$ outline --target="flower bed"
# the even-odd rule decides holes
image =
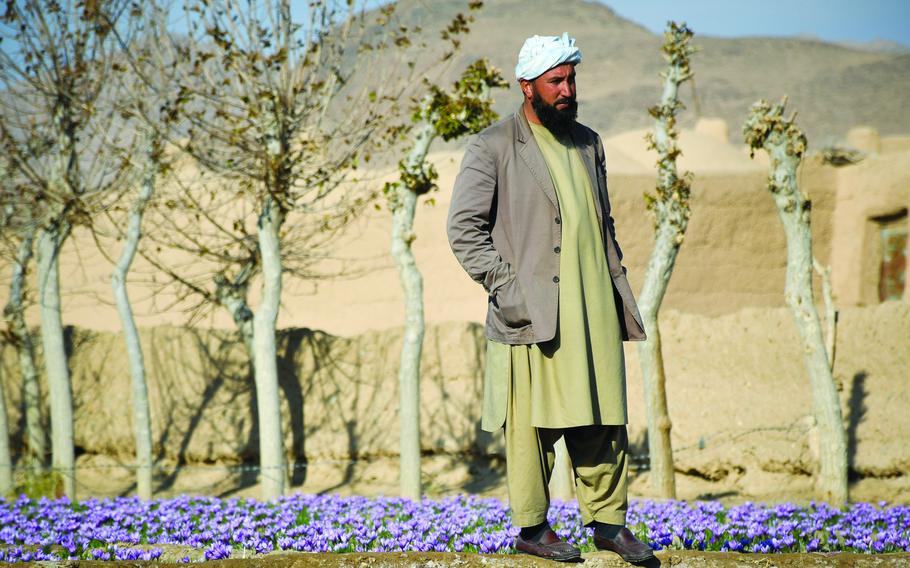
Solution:
[[[67,499],[0,500],[0,561],[82,559],[105,560],[154,560],[160,558],[163,544],[191,551],[177,561],[191,561],[263,554],[276,550],[318,552],[459,551],[489,553],[509,553],[517,529],[510,525],[507,507],[497,500],[465,496],[418,502],[394,498],[380,498],[296,495],[273,502],[205,497],[186,497],[147,501],[125,498],[71,502]],[[802,507],[789,504],[770,506],[749,503],[727,508],[715,502],[632,501],[627,524],[656,548],[757,552],[801,552],[824,551],[883,552],[910,551],[910,506],[855,504],[841,510],[821,503]],[[589,531],[582,526],[576,504],[555,502],[551,508],[550,522],[559,535],[585,550],[593,550]]]

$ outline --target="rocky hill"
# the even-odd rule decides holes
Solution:
[[[867,47],[851,47],[805,37],[793,38],[752,37],[734,39],[700,36],[695,28],[694,44],[701,50],[693,57],[694,87],[686,86],[681,94],[688,109],[681,115],[681,126],[693,126],[698,117],[721,117],[729,123],[731,142],[740,142],[740,128],[752,103],[761,98],[776,100],[787,94],[790,98],[789,107],[798,111],[800,124],[815,147],[840,140],[851,127],[862,124],[877,128],[884,135],[910,132],[910,113],[906,113],[906,93],[910,92],[910,54],[905,50],[872,50]],[[488,57],[513,82],[515,60],[523,40],[532,34],[555,35],[567,31],[577,39],[584,58],[578,74],[580,119],[607,135],[652,125],[645,108],[655,103],[659,96],[662,61],[659,50],[663,37],[621,17],[601,3],[571,0],[555,3],[542,0],[488,0],[479,12],[449,77],[478,57]],[[466,2],[430,2],[426,0],[400,0],[399,13],[408,23],[421,25],[429,40],[457,11],[465,12]],[[497,111],[509,113],[520,100],[518,89],[512,86],[510,92],[497,94]]]

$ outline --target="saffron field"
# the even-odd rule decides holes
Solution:
[[[229,558],[233,555],[265,554],[276,550],[318,552],[366,552],[429,551],[509,553],[517,530],[510,524],[507,506],[498,500],[464,496],[414,502],[403,499],[305,495],[297,494],[272,502],[208,497],[184,497],[146,501],[136,498],[94,499],[72,502],[66,498],[0,500],[0,562],[79,559],[98,560],[155,560],[161,557],[163,545],[177,545],[197,551],[178,560],[184,562]],[[840,508],[817,502],[802,507],[787,503],[772,505],[749,503],[728,507],[712,502],[652,501],[631,501],[626,524],[657,548],[773,553],[786,552],[841,551],[875,553],[910,551],[910,507],[859,503]],[[549,519],[556,532],[584,550],[594,550],[589,531],[582,524],[576,503],[554,502]]]

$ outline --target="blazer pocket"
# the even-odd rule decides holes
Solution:
[[[531,323],[530,316],[526,302],[519,286],[517,277],[513,277],[511,280],[494,290],[492,297],[492,303],[498,310],[503,321],[511,327],[522,327]]]

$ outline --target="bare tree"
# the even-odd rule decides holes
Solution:
[[[787,262],[785,298],[793,314],[802,343],[805,362],[811,387],[814,419],[819,430],[819,469],[815,490],[821,498],[835,504],[844,504],[848,498],[847,459],[846,438],[839,398],[829,362],[819,316],[814,302],[812,284],[813,260],[810,219],[811,201],[798,187],[797,171],[807,147],[807,139],[795,123],[795,113],[788,118],[784,117],[786,97],[780,103],[772,105],[763,100],[753,104],[743,129],[744,137],[751,150],[764,149],[770,157],[768,188],[777,208],[787,239]]]
[[[8,327],[0,335],[0,357],[2,357],[5,345],[11,345],[16,352],[23,381],[23,402],[26,406],[26,462],[33,466],[40,466],[44,457],[43,432],[41,428],[39,400],[30,396],[33,388],[37,391],[37,375],[30,335],[24,319],[25,303],[23,299],[24,295],[26,270],[32,255],[34,226],[26,222],[22,223],[21,201],[14,181],[10,178],[6,167],[0,167],[0,259],[11,263],[12,269],[9,298],[3,312]],[[10,494],[14,486],[13,463],[10,440],[9,418],[7,412],[7,399],[2,375],[0,375],[0,497]],[[40,454],[34,455],[40,447]]]
[[[0,256],[5,261],[11,256],[13,270],[10,289],[10,297],[4,308],[4,314],[8,327],[1,336],[3,341],[0,345],[0,358],[2,358],[5,344],[11,344],[16,351],[24,379],[30,362],[31,379],[37,380],[28,330],[24,323],[22,293],[24,286],[25,269],[31,256],[33,231],[27,232],[19,246],[15,246],[16,237],[12,235],[11,227],[14,223],[15,201],[10,200],[15,194],[4,166],[0,168],[0,182],[2,186],[0,194],[0,237],[4,246],[1,253],[11,252]],[[5,388],[2,373],[0,376],[0,497],[11,493],[14,484],[12,454],[10,446],[10,435]],[[20,334],[24,334],[26,341],[20,341]],[[35,432],[28,430],[27,422],[27,437]],[[27,359],[26,364],[22,365],[24,355]],[[0,364],[0,373],[4,368]]]
[[[109,164],[95,133],[107,131],[114,117],[103,109],[113,46],[111,31],[131,4],[125,0],[43,2],[36,0],[6,3],[0,21],[0,32],[5,48],[0,54],[0,86],[5,92],[0,108],[0,142],[17,175],[21,175],[36,194],[38,229],[36,236],[41,334],[50,395],[53,467],[62,476],[64,492],[72,498],[75,493],[72,396],[62,325],[59,280],[60,250],[76,225],[91,223],[93,209],[117,178],[118,164]]]
[[[393,215],[391,253],[397,267],[405,298],[405,328],[399,368],[400,400],[400,488],[402,496],[416,500],[421,498],[420,453],[419,372],[425,326],[423,306],[423,280],[411,247],[416,237],[413,226],[418,199],[436,188],[437,171],[426,158],[433,141],[439,137],[450,140],[481,131],[497,117],[491,106],[490,91],[495,87],[508,87],[500,73],[485,60],[478,60],[468,67],[449,93],[434,85],[417,106],[413,117],[416,124],[410,134],[411,145],[407,157],[399,163],[400,176],[398,181],[384,185],[384,192]]]
[[[410,45],[409,29],[394,25],[394,4],[369,13],[366,2],[341,3],[322,0],[292,6],[290,0],[273,0],[245,5],[228,0],[184,0],[176,10],[159,9],[152,22],[155,40],[146,55],[168,80],[156,84],[167,101],[165,115],[174,118],[178,132],[165,135],[188,159],[175,164],[175,187],[162,197],[154,210],[157,245],[185,255],[180,265],[147,249],[142,254],[176,283],[179,302],[192,298],[194,320],[216,305],[228,309],[249,351],[255,379],[263,496],[270,499],[283,494],[286,476],[277,369],[276,326],[285,273],[304,278],[320,275],[319,262],[325,259],[341,229],[370,201],[371,194],[351,191],[356,166],[396,139],[401,130],[394,123],[401,114],[399,99],[414,84],[415,65],[396,54]],[[167,19],[180,11],[185,19],[180,34],[168,27]],[[250,305],[249,290],[259,283],[259,305]],[[397,65],[393,74],[387,72],[389,64]],[[185,174],[194,167],[198,174]]]
[[[679,86],[692,77],[688,58],[695,50],[688,44],[693,34],[686,25],[669,21],[662,50],[668,66],[662,73],[664,87],[660,102],[648,110],[655,120],[654,132],[648,134],[647,140],[650,148],[658,152],[658,180],[655,193],[645,195],[648,208],[655,216],[655,239],[638,303],[649,340],[637,344],[642,372],[647,416],[651,487],[661,497],[674,499],[676,494],[671,439],[670,434],[672,426],[667,407],[666,382],[658,315],[687,227],[690,211],[689,205],[690,181],[688,175],[678,176],[676,159],[681,152],[677,144],[676,113],[683,106],[678,97]]]
[[[16,187],[15,181],[8,176],[6,171],[0,171],[4,186],[0,205],[3,209],[0,215],[0,236],[3,248],[0,257],[12,266],[9,296],[3,312],[8,327],[3,334],[4,342],[14,348],[22,383],[22,411],[25,417],[24,462],[34,467],[42,467],[46,452],[46,435],[41,414],[41,401],[35,357],[31,334],[25,320],[26,298],[26,275],[32,259],[36,227],[29,214],[31,207],[26,199],[27,188]]]
[[[6,398],[2,374],[0,374],[0,496],[8,495],[13,487],[13,474],[12,457],[10,449],[9,436],[9,429],[6,402]],[[2,372],[2,366],[0,366],[0,372]]]
[[[161,149],[156,132],[146,130],[147,134],[142,137],[140,187],[130,207],[123,249],[111,275],[111,284],[122,326],[129,361],[132,389],[133,423],[136,458],[137,494],[141,499],[152,499],[153,462],[152,454],[151,417],[143,353],[137,328],[127,290],[128,275],[139,245],[142,232],[142,221],[145,210],[154,193],[158,173],[161,168]]]
[[[150,63],[147,50],[140,48],[149,44],[151,30],[141,25],[142,32],[132,37],[120,35],[115,27],[114,31],[123,49],[112,66],[117,84],[117,98],[108,102],[122,118],[131,135],[125,146],[109,143],[109,152],[124,165],[122,191],[115,203],[107,210],[108,229],[122,246],[119,258],[111,260],[114,265],[111,275],[111,287],[121,322],[130,371],[133,432],[136,457],[135,463],[137,495],[144,500],[152,497],[153,470],[151,416],[144,355],[127,287],[131,269],[143,235],[143,218],[163,177],[170,170],[172,157],[165,152],[162,141],[173,128],[174,115],[168,113],[167,98],[160,96],[148,81],[155,79],[155,87],[162,87],[165,77]],[[141,20],[149,17],[136,5],[133,17]],[[106,236],[97,223],[93,228],[96,240]],[[113,247],[102,246],[102,252]]]

